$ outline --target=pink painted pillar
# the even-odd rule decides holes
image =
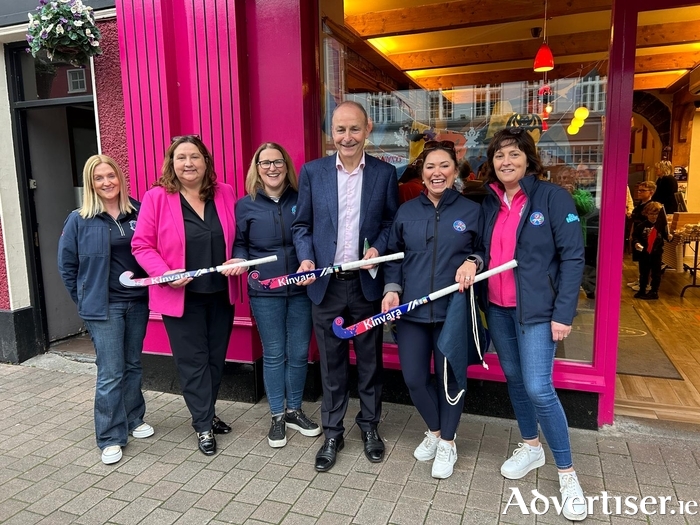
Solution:
[[[173,136],[198,133],[211,151],[219,180],[231,184],[239,196],[243,195],[244,178],[250,152],[247,86],[245,24],[245,3],[225,0],[116,0],[126,133],[132,194],[138,199],[159,176],[164,154]],[[226,358],[232,361],[253,362],[261,356],[259,338],[251,323],[247,298],[244,293],[236,308],[233,334]],[[152,314],[143,351],[154,353],[170,353],[168,341],[160,316]],[[241,288],[245,290],[245,283],[241,278]]]

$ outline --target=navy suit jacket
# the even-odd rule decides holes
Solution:
[[[292,226],[293,240],[299,261],[312,260],[318,268],[333,266],[337,243],[338,193],[336,154],[309,162],[302,167],[299,177],[299,190],[296,217]],[[363,175],[360,217],[360,236],[357,240],[360,258],[363,253],[364,239],[382,255],[386,253],[389,233],[398,205],[398,186],[396,170],[394,166],[366,154]],[[367,271],[360,270],[361,287],[367,301],[381,300],[384,284],[383,273],[379,264],[380,271],[374,280]],[[308,295],[315,304],[320,304],[325,294],[331,276],[324,276],[308,286]]]

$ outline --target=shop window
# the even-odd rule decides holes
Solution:
[[[84,69],[70,69],[66,71],[68,84],[68,93],[83,93],[87,91],[86,84],[86,78]]]

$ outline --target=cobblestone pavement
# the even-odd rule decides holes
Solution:
[[[557,474],[547,449],[547,465],[517,481],[504,480],[498,468],[517,443],[518,433],[513,421],[464,415],[456,440],[459,457],[453,477],[439,481],[430,477],[430,464],[415,461],[411,452],[423,437],[424,425],[412,406],[385,405],[380,431],[388,446],[385,462],[373,465],[364,458],[358,429],[353,426],[346,433],[346,448],[339,454],[336,466],[328,473],[316,473],[312,463],[323,438],[308,438],[288,429],[288,445],[274,450],[266,442],[270,416],[265,403],[218,402],[217,414],[233,426],[232,434],[217,437],[219,452],[209,459],[198,451],[187,411],[181,396],[147,391],[147,421],[157,430],[152,438],[129,441],[120,463],[103,466],[95,444],[92,412],[95,375],[24,366],[0,365],[0,523],[8,524],[221,524],[225,523],[342,524],[429,524],[566,523],[551,506],[547,513],[537,515],[530,510],[533,488],[546,497],[559,496]],[[601,502],[595,503],[589,521],[619,524],[650,523],[700,523],[699,515],[679,514],[678,500],[700,503],[700,437],[694,428],[645,427],[630,422],[596,431],[571,430],[575,465],[587,496],[622,496],[621,514],[626,510],[625,497],[669,497],[665,515],[604,515]],[[319,421],[319,403],[304,405],[306,413]],[[515,488],[520,490],[528,515],[514,503]],[[357,400],[351,400],[348,422],[357,411]],[[698,511],[686,503],[683,510]],[[615,513],[614,498],[608,509]],[[659,512],[659,504],[647,508]]]

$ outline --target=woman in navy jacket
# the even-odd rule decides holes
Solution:
[[[492,276],[487,283],[484,303],[489,330],[506,378],[510,397],[523,441],[501,468],[502,476],[517,480],[545,463],[544,451],[539,441],[539,423],[558,467],[564,516],[573,521],[586,518],[586,507],[581,488],[573,467],[566,416],[553,385],[552,373],[557,342],[569,336],[576,311],[584,263],[583,235],[573,199],[565,189],[540,179],[543,169],[532,138],[523,128],[510,128],[496,133],[487,150],[487,185],[490,193],[482,204],[483,240],[487,267],[492,268],[514,258],[518,261],[518,268]]]
[[[84,195],[82,206],[67,217],[59,243],[58,254],[58,266],[63,282],[75,303],[95,346],[97,371],[94,412],[97,445],[102,451],[101,460],[106,464],[118,463],[130,433],[136,438],[145,438],[154,434],[153,428],[144,422],[145,402],[141,391],[142,373],[140,358],[148,320],[147,292],[145,288],[127,289],[119,283],[119,275],[125,270],[146,277],[131,253],[131,244],[140,204],[129,199],[124,175],[113,159],[102,154],[89,157],[83,171]]]
[[[392,308],[458,282],[462,290],[470,286],[483,258],[477,253],[479,224],[479,205],[465,198],[451,188],[458,173],[458,166],[453,142],[448,141],[427,141],[418,162],[425,191],[399,208],[389,238],[388,252],[405,252],[404,260],[385,264],[385,285],[382,311],[386,312]],[[428,427],[425,439],[413,452],[417,460],[426,461],[433,459],[432,476],[436,478],[447,478],[452,474],[457,455],[454,439],[465,399],[459,393],[455,373],[464,374],[463,370],[453,371],[436,345],[445,323],[448,299],[445,297],[408,312],[397,321],[397,339],[402,372],[413,402]],[[433,358],[438,389],[430,383],[430,359]],[[450,403],[447,399],[446,392],[458,401]],[[445,367],[447,367],[447,387],[445,383]]]
[[[310,420],[302,411],[302,397],[306,379],[309,345],[311,334],[311,304],[304,287],[292,285],[263,291],[248,288],[251,306],[263,347],[263,377],[272,419],[268,435],[269,446],[276,448],[286,445],[286,426],[307,436],[318,436],[321,432],[319,425]],[[291,234],[291,226],[296,213],[297,193],[297,177],[292,161],[285,149],[278,144],[269,142],[261,145],[255,153],[246,177],[246,190],[248,194],[236,203],[236,237],[234,245],[234,257],[237,261],[277,255],[278,261],[259,266],[260,280],[296,272],[299,265]],[[243,273],[246,269],[241,268],[227,272],[234,276]]]

